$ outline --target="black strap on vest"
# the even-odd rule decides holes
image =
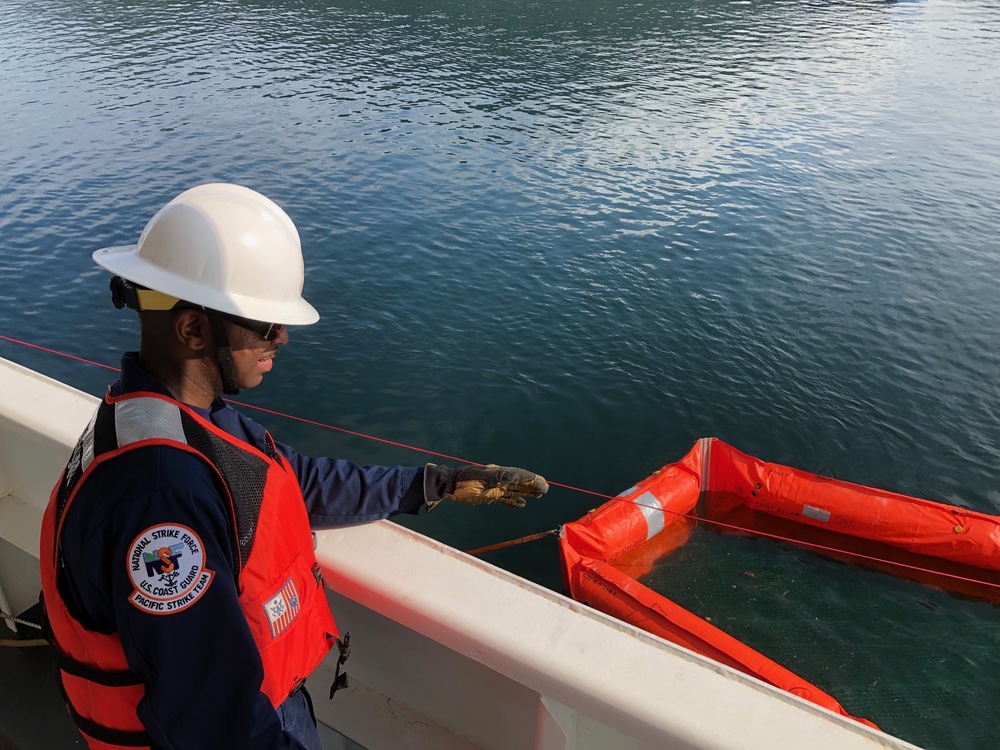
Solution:
[[[139,685],[143,683],[129,670],[103,670],[79,661],[64,653],[58,646],[52,636],[43,595],[39,595],[39,602],[27,611],[37,615],[43,636],[53,647],[53,660],[57,668],[66,673],[106,687],[126,687]]]
[[[114,729],[97,723],[79,714],[68,697],[61,678],[57,676],[57,682],[69,713],[80,731],[90,737],[103,743],[127,747],[149,748],[153,750],[157,748],[146,732],[130,732]],[[127,670],[102,670],[74,659],[63,652],[49,636],[55,666],[58,670],[103,686],[112,687],[127,687],[143,684],[133,673]],[[43,625],[47,625],[47,618],[44,614],[44,605],[40,601]]]
[[[143,684],[130,670],[103,670],[76,660],[66,654],[53,644],[54,648],[54,660],[57,667],[62,671],[72,675],[106,687],[128,687]]]
[[[107,744],[125,747],[150,748],[150,750],[158,750],[159,746],[155,744],[145,731],[129,731],[113,729],[97,723],[79,714],[74,708],[60,682],[60,686],[66,706],[74,722],[81,732],[98,741]]]
[[[340,654],[336,667],[334,680],[331,685],[329,698],[332,699],[337,691],[343,688],[349,687],[349,678],[347,672],[341,673],[341,669],[350,654],[350,631],[344,633],[343,640],[339,639],[336,641]]]
[[[228,395],[238,395],[240,391],[238,376],[234,361],[232,356],[231,349],[221,313],[212,309],[204,308],[216,344],[216,356],[220,370],[224,393]]]

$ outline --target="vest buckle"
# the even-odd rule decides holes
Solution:
[[[347,672],[341,673],[341,669],[350,654],[350,631],[344,633],[343,639],[337,639],[337,644],[340,654],[336,667],[335,676],[330,689],[329,698],[332,699],[338,690],[349,687],[349,681]]]
[[[292,697],[302,690],[302,688],[305,686],[306,680],[305,676],[296,683],[290,691],[288,695],[289,698]]]

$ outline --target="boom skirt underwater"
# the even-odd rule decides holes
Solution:
[[[855,562],[971,598],[1000,603],[1000,518],[971,510],[858,485],[758,460],[715,438],[701,438],[683,459],[665,466],[578,521],[565,524],[559,537],[564,587],[574,599],[845,716],[851,716],[831,695],[635,579],[687,541],[696,525],[748,535],[771,536],[832,557]],[[874,727],[866,718],[850,717]]]

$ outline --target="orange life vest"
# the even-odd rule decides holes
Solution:
[[[136,714],[145,689],[128,667],[118,634],[89,631],[71,612],[61,591],[63,585],[60,537],[67,510],[94,469],[128,450],[162,444],[200,456],[221,480],[231,512],[239,600],[262,658],[264,676],[261,690],[276,707],[295,691],[339,639],[326,599],[303,497],[291,465],[275,449],[269,434],[265,453],[226,433],[176,400],[154,393],[132,393],[117,397],[107,395],[79,440],[52,494],[43,519],[40,556],[43,597],[67,707],[91,748],[151,747],[151,742]],[[148,532],[155,542],[140,535],[132,544],[129,565],[135,587],[131,603],[154,614],[168,614],[193,603],[208,586],[214,574],[209,565],[196,566],[192,561],[205,561],[197,534],[183,526],[166,524]],[[161,574],[183,572],[184,578]]]

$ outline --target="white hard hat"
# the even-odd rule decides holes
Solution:
[[[146,225],[136,245],[105,248],[93,253],[95,263],[132,283],[207,308],[255,320],[295,325],[315,324],[320,314],[301,296],[304,278],[304,266],[298,232],[288,215],[270,199],[246,187],[223,183],[204,184],[183,192],[158,211]]]

